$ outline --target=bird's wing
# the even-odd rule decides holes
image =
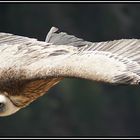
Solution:
[[[49,77],[75,77],[88,79],[107,82],[112,83],[117,83],[138,84],[140,79],[140,40],[136,39],[125,39],[112,41],[91,43],[67,34],[62,32],[57,32],[55,31],[50,31],[46,39],[46,42],[38,41],[36,39],[32,39],[25,37],[17,36],[9,34],[4,33],[0,33],[0,66],[1,70],[8,69],[12,69],[17,72],[14,76],[19,76],[23,71],[23,77],[27,79],[34,79],[38,78],[43,79]]]
[[[93,43],[88,41],[85,41],[72,35],[68,35],[67,33],[58,31],[58,28],[52,27],[46,38],[46,42],[50,42],[56,45],[62,44],[60,45],[71,45],[75,47],[78,47],[78,51],[73,55],[69,58],[67,59],[67,63],[65,64],[65,68],[70,67],[65,71],[67,72],[63,71],[63,75],[75,77],[80,77],[93,80],[97,80],[106,82],[115,83],[137,84],[139,83],[140,79],[140,40],[138,39],[124,39],[111,41],[103,42],[97,42]]]

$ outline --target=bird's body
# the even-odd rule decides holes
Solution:
[[[140,80],[140,40],[136,39],[125,39],[106,42],[100,42],[96,43],[88,42],[62,32],[58,33],[56,28],[52,28],[48,34],[46,40],[46,42],[40,41],[26,37],[19,36],[6,33],[0,33],[0,103],[4,96],[11,101],[10,105],[16,107],[16,110],[6,113],[0,113],[1,116],[9,115],[24,107],[45,93],[52,87],[66,77],[72,77],[83,78],[97,81],[101,81],[110,83],[125,84],[138,84]]]

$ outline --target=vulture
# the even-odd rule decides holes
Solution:
[[[74,78],[80,78],[113,84],[119,84],[138,85],[140,81],[140,39],[123,39],[110,41],[98,42],[93,42],[85,41],[82,39],[58,30],[56,27],[52,27],[48,33],[45,41],[38,41],[37,39],[16,35],[9,33],[0,32],[0,116],[7,116],[12,114],[25,107],[38,98],[43,95],[52,87],[58,83],[65,78],[73,77]]]

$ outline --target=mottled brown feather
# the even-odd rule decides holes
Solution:
[[[39,97],[43,95],[52,87],[62,80],[64,78],[48,78],[46,79],[39,79],[32,81],[34,80],[28,81],[26,82],[23,89],[20,94],[22,100],[21,101],[16,103],[16,106],[23,107],[27,105]]]
[[[52,87],[63,79],[62,77],[56,78],[52,77],[48,77],[43,79],[39,78],[29,79],[26,77],[26,71],[22,70],[18,71],[16,71],[11,68],[3,70],[0,76],[0,91],[1,93],[6,92],[8,93],[9,97],[14,104],[19,107],[23,107],[27,105],[40,96],[41,96],[44,94]]]

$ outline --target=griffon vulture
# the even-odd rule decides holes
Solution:
[[[140,78],[140,39],[124,39],[111,41],[101,42],[91,42],[85,41],[74,36],[63,32],[59,32],[57,28],[52,27],[47,36],[45,41],[39,41],[36,39],[15,35],[8,33],[0,33],[0,116],[7,116],[12,114],[16,112],[20,109],[26,106],[48,91],[52,87],[66,77],[73,77],[105,82],[109,83],[120,84],[139,84]]]

